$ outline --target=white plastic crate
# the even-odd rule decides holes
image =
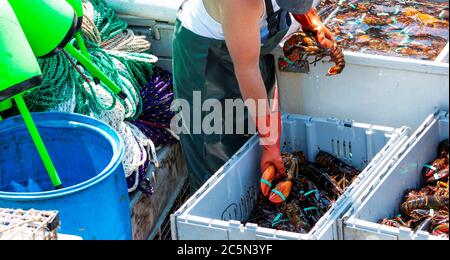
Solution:
[[[39,211],[31,209],[26,211],[19,209],[4,209],[0,208],[0,240],[57,240],[58,236],[57,231],[60,225],[59,215],[57,211]]]
[[[421,172],[424,164],[428,163],[437,158],[437,148],[439,143],[449,137],[449,121],[447,112],[441,112],[429,116],[419,129],[402,148],[398,150],[396,154],[386,166],[383,170],[379,172],[378,176],[359,198],[343,219],[343,236],[345,240],[374,239],[415,240],[430,239],[439,239],[438,237],[432,236],[426,232],[422,232],[414,233],[410,228],[395,228],[377,224],[380,219],[397,215],[406,191],[410,189],[414,189],[422,187],[423,177]]]
[[[174,23],[176,19],[178,9],[185,0],[105,0],[118,14],[125,15],[133,16],[145,19],[151,19],[153,20]]]
[[[359,121],[396,127],[407,125],[415,130],[422,122],[421,120],[435,110],[449,110],[449,63],[449,43],[434,61],[426,61],[409,58],[403,58],[344,51],[347,64],[345,69],[340,75],[330,77],[326,76],[328,69],[335,64],[328,61],[321,61],[312,67],[309,74],[282,72],[278,71],[277,74],[283,111],[290,113],[305,114],[318,117],[331,116],[342,118],[350,118]],[[279,47],[275,53],[277,58],[282,55],[282,51]],[[331,21],[337,10],[326,19],[325,23]],[[434,0],[440,3],[447,0]]]
[[[407,139],[407,128],[397,129],[338,120],[334,118],[313,118],[306,116],[288,115],[283,117],[283,141],[286,145],[284,150],[292,152],[300,150],[304,151],[310,161],[314,161],[316,154],[321,150],[334,154],[342,160],[360,169],[364,169],[359,177],[321,220],[309,234],[303,234],[280,231],[259,227],[255,224],[243,224],[250,216],[255,205],[259,190],[259,182],[261,175],[259,167],[260,163],[261,149],[259,143],[259,138],[255,136],[221,169],[201,188],[171,217],[173,238],[183,240],[200,239],[211,240],[222,239],[229,240],[280,239],[338,239],[336,220],[344,214],[349,207],[347,201],[358,186],[368,184],[371,179],[372,169],[381,162],[386,160],[401,142]]]
[[[363,54],[348,52],[344,52],[346,56],[347,66],[341,75],[329,77],[325,76],[328,70],[333,64],[324,61],[318,62],[316,66],[311,68],[311,72],[307,74],[282,72],[276,72],[280,89],[280,95],[283,111],[290,113],[308,114],[314,116],[333,116],[341,118],[351,118],[358,121],[372,122],[376,124],[398,127],[408,125],[415,130],[421,124],[421,120],[434,110],[449,110],[449,64],[445,63]]]

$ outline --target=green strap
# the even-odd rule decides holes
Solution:
[[[279,213],[274,219],[272,222],[276,222],[280,220],[283,214],[281,213]]]
[[[308,195],[315,193],[319,193],[319,191],[317,190],[312,190],[308,192],[304,195],[306,196],[310,196]]]
[[[296,63],[294,62],[292,62],[289,58],[285,57],[283,57],[283,61],[284,59],[288,64],[293,65]]]
[[[262,178],[261,181],[261,183],[263,183],[270,187],[271,187],[272,184],[268,181]]]
[[[429,168],[429,169],[434,171],[435,172],[439,171],[435,168],[435,167],[431,165],[425,164],[424,167]]]
[[[314,210],[317,210],[319,208],[315,207],[308,207],[310,208],[305,208],[304,211],[306,212]]]
[[[280,198],[284,201],[286,201],[286,197],[279,191],[275,189],[273,189],[272,192],[278,195],[279,197],[280,195]]]
[[[279,213],[274,219],[272,222],[272,225],[270,226],[274,227],[278,224],[285,222],[287,222],[290,220],[282,219],[280,218],[284,215],[281,213]]]

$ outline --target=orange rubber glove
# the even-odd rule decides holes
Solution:
[[[264,116],[264,118],[257,119],[258,130],[263,148],[263,151],[260,165],[262,174],[261,185],[261,189],[264,195],[268,196],[271,190],[273,181],[280,178],[281,176],[285,175],[285,169],[282,157],[281,156],[281,133],[282,129],[281,122],[281,112],[279,111],[278,88],[276,88],[274,98],[271,114]]]
[[[332,49],[335,47],[336,43],[334,36],[326,26],[322,22],[315,8],[312,8],[308,13],[304,14],[293,14],[294,18],[302,25],[303,31],[310,31],[316,34],[317,40],[321,47],[324,48]]]

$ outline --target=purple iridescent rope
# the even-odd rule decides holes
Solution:
[[[173,88],[173,79],[171,73],[158,67],[155,66],[152,77],[147,84],[147,85],[142,88],[141,93],[143,104],[143,112],[138,119],[132,122],[135,125],[149,138],[154,142],[155,146],[165,145],[174,141],[173,136],[167,131],[164,129],[170,127],[170,122],[174,115],[174,113],[169,109],[174,99]]]

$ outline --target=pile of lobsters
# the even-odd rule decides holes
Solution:
[[[439,157],[429,164],[426,164],[423,169],[424,187],[419,190],[412,190],[407,192],[403,203],[400,208],[401,214],[391,219],[386,218],[380,221],[381,224],[387,225],[393,227],[405,227],[413,229],[416,231],[425,231],[437,236],[448,237],[449,233],[449,144],[449,140],[444,140],[439,144],[438,151]]]
[[[329,153],[323,152],[319,152],[316,158],[316,163],[309,163],[302,152],[282,153],[286,170],[285,174],[271,190],[267,188],[265,182],[261,182],[261,188],[263,191],[257,202],[257,205],[249,221],[257,224],[262,227],[300,233],[309,233],[322,216],[326,213],[351,184],[360,173],[357,169],[345,163]],[[263,193],[270,193],[269,200]]]

